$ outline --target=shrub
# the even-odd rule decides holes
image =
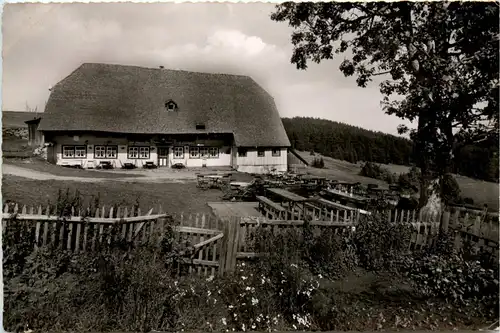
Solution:
[[[390,172],[388,169],[381,166],[377,164],[370,162],[366,162],[363,166],[359,174],[360,175],[366,177],[377,179],[385,181],[390,184],[393,184],[396,180],[396,176],[395,174]]]
[[[420,173],[419,169],[413,166],[414,167],[411,167],[408,173],[403,173],[399,175],[397,182],[401,189],[414,193],[418,192],[420,184],[420,177],[421,173]]]
[[[379,213],[368,216],[363,216],[357,226],[354,235],[354,241],[358,257],[363,268],[373,271],[387,270],[395,270],[407,258],[410,239],[413,230],[411,224],[389,222],[385,214]]]
[[[313,160],[311,165],[313,166],[311,167],[318,168],[324,168],[324,161],[322,157],[318,158],[314,158],[314,160]]]
[[[498,270],[488,269],[483,268],[478,261],[471,261],[465,260],[462,256],[455,254],[448,256],[430,254],[415,260],[411,266],[408,274],[411,278],[417,291],[425,296],[440,298],[454,302],[458,302],[462,305],[468,305],[472,302],[479,302],[491,309],[494,313],[498,313]]]
[[[460,200],[460,192],[461,194],[460,188],[454,176],[450,174],[446,174],[441,177],[440,184],[440,191],[441,197],[445,204],[449,204]]]
[[[307,222],[300,228],[271,230],[263,228],[258,229],[253,244],[256,252],[269,254],[257,262],[261,271],[267,274],[288,269],[291,265],[300,266],[316,275],[322,275],[332,279],[339,278],[352,271],[357,266],[357,258],[350,227],[343,229],[343,233],[337,234],[338,230],[331,228],[316,229]]]
[[[3,253],[3,276],[7,279],[19,275],[24,269],[28,256],[32,253],[34,245],[34,229],[30,222],[18,220],[14,215],[14,217],[3,222],[7,224],[5,230],[3,233],[3,239],[2,243]]]
[[[357,266],[357,256],[351,233],[347,232],[339,235],[334,228],[324,228],[320,236],[314,237],[309,247],[308,252],[307,261],[313,274],[327,277],[335,279],[340,278],[353,271]]]
[[[468,205],[474,205],[474,200],[471,198],[467,197],[466,196],[463,200],[464,203]]]

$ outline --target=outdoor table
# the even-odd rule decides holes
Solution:
[[[250,185],[250,183],[246,182],[231,182],[230,185],[233,189],[234,188],[246,187]]]
[[[208,176],[204,176],[212,181],[212,184],[210,184],[214,187],[218,187],[219,183],[219,181],[225,176],[221,175],[206,175]]]
[[[268,188],[267,191],[275,196],[279,197],[282,203],[286,204],[286,208],[288,209],[288,213],[293,219],[293,217],[297,211],[300,215],[300,210],[304,215],[306,211],[306,203],[314,200],[306,198],[284,189],[278,188]]]

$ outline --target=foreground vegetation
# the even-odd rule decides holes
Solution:
[[[42,331],[171,331],[194,330],[208,331],[257,330],[365,330],[399,328],[413,329],[478,328],[496,320],[498,309],[498,266],[487,257],[468,251],[458,253],[453,250],[449,238],[444,236],[430,249],[408,253],[410,229],[408,225],[388,225],[381,216],[359,222],[355,233],[346,232],[342,237],[327,229],[317,236],[308,224],[301,228],[285,229],[272,236],[264,229],[257,229],[252,250],[271,254],[252,262],[241,262],[235,271],[222,277],[175,274],[181,246],[176,240],[171,229],[166,230],[159,247],[148,244],[137,246],[118,239],[98,249],[98,253],[72,253],[49,247],[33,251],[33,245],[28,238],[31,226],[15,220],[8,224],[3,241],[5,297],[4,327],[8,330],[27,328]]]

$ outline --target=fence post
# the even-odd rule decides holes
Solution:
[[[221,243],[219,258],[219,270],[218,272],[220,276],[224,275],[224,274],[226,270],[225,263],[226,265],[226,258],[228,250],[228,245],[229,223],[227,219],[221,219],[219,225],[221,225],[221,229],[223,232],[223,237]]]
[[[239,224],[239,219],[232,217],[226,220],[226,226],[224,230],[224,237],[225,239],[221,254],[225,254],[221,257],[220,264],[222,264],[220,268],[223,274],[229,272],[234,272],[236,265],[236,256],[238,248]]]

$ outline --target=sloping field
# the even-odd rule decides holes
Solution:
[[[29,112],[11,111],[2,111],[2,128],[27,128],[27,124],[25,124],[25,121],[30,120],[40,115],[40,113]]]
[[[344,161],[337,160],[329,157],[322,156],[325,164],[325,169],[308,168],[308,172],[313,174],[332,178],[338,180],[357,182],[365,184],[374,183],[372,184],[387,185],[387,183],[383,181],[361,176],[359,174],[362,167],[362,163],[354,164]],[[460,187],[463,197],[473,198],[475,204],[483,205],[487,204],[490,209],[497,211],[499,208],[499,184],[475,179],[459,175],[455,175],[456,179]],[[408,172],[410,167],[406,166],[389,164],[388,165],[382,164],[382,166],[387,168],[392,172],[398,174]],[[309,152],[297,152],[310,163],[314,160],[315,156],[311,156]]]

